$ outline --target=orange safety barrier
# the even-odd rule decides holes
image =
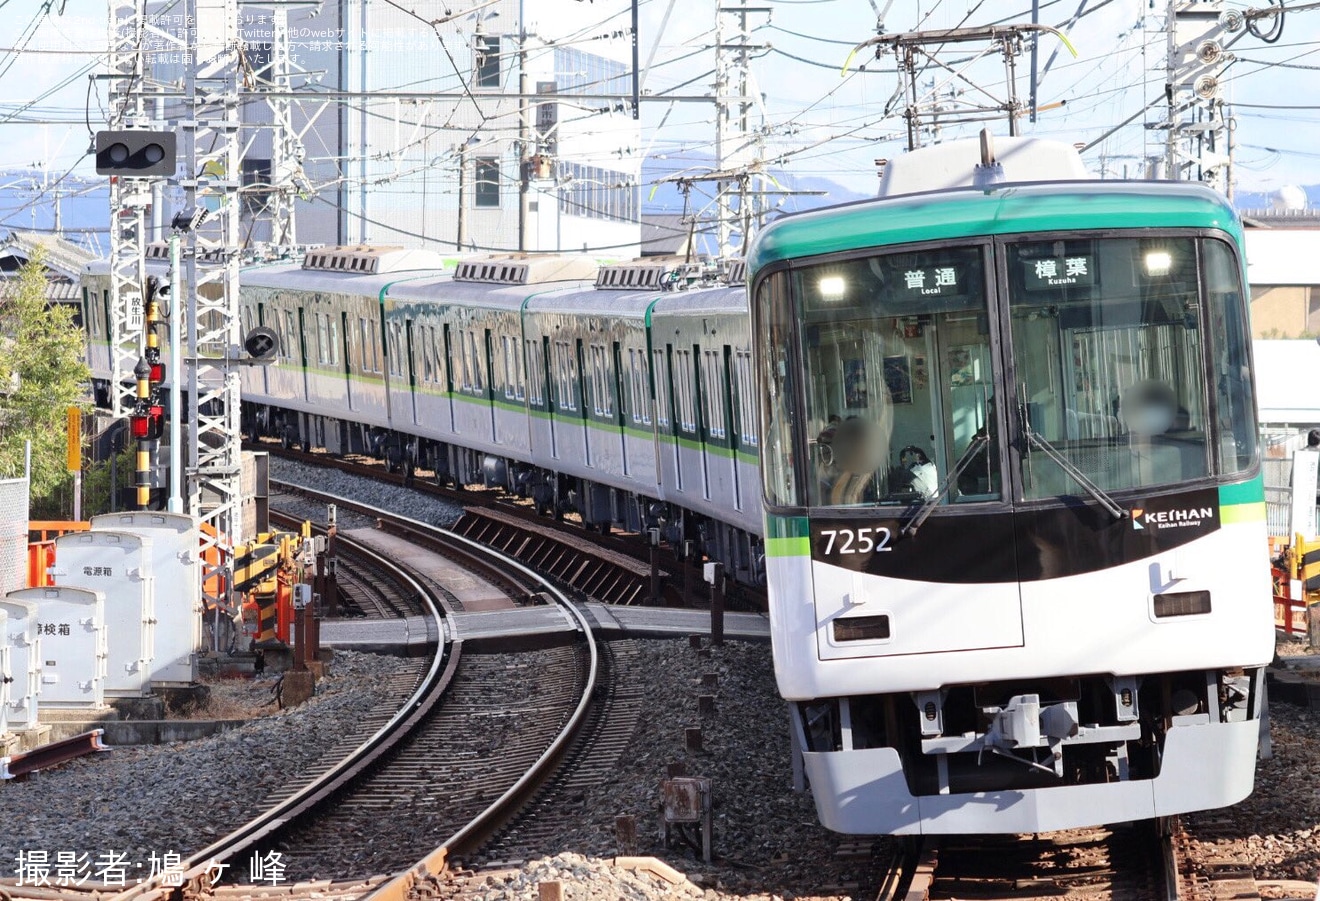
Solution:
[[[52,541],[58,536],[69,532],[86,531],[90,530],[90,522],[84,521],[29,521],[28,526],[29,543]]]
[[[49,571],[55,562],[55,547],[54,540],[29,543],[28,548],[28,577],[27,586],[33,588],[48,587],[52,584]]]

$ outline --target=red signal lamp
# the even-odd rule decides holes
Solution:
[[[164,407],[159,405],[150,405],[145,408],[145,412],[136,412],[130,415],[130,429],[131,437],[137,440],[157,440],[163,435]]]

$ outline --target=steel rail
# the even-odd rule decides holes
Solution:
[[[559,735],[514,785],[472,820],[415,865],[365,897],[374,901],[406,901],[419,881],[442,873],[451,854],[470,850],[490,835],[492,831],[514,814],[545,780],[578,733],[586,719],[598,676],[598,652],[591,624],[573,602],[556,586],[518,561],[510,559],[508,564],[542,586],[577,623],[585,638],[589,654],[589,664],[585,687],[576,709]],[[454,540],[479,548],[479,544],[463,536],[438,530]]]
[[[430,711],[456,672],[461,653],[461,642],[451,642],[448,646],[440,645],[424,678],[397,713],[344,759],[299,792],[183,861],[175,870],[157,875],[121,892],[106,896],[111,901],[149,901],[171,897],[187,888],[194,897],[210,888],[217,864],[228,860],[279,830],[341,788],[371,765],[399,741]],[[445,634],[444,618],[434,599],[417,581],[377,553],[375,557],[422,597],[439,623],[439,633]]]
[[[84,755],[110,750],[102,744],[103,729],[98,728],[42,745],[27,751],[0,757],[0,779],[6,780],[24,777],[33,772],[49,768]]]

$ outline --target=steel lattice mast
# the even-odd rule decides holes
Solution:
[[[146,211],[152,197],[147,182],[114,177],[110,181],[109,335],[111,372],[110,389],[112,412],[116,418],[128,415],[136,400],[135,368],[143,352]],[[109,5],[109,127],[114,128],[149,127],[143,89],[144,70],[143,39],[146,28],[146,0],[113,0]]]
[[[203,578],[209,601],[227,607],[223,583],[211,578],[226,569],[233,546],[242,541],[239,349],[239,133],[239,61],[238,10],[237,0],[187,0],[191,65],[187,66],[182,131],[182,186],[185,196],[183,215],[191,220],[184,246],[186,297],[186,349],[189,403],[186,464],[187,510],[201,520],[205,551],[208,543],[222,553],[204,565]]]

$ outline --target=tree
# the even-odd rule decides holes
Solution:
[[[40,500],[58,492],[68,478],[66,467],[66,408],[72,405],[85,406],[90,372],[84,360],[84,337],[74,322],[74,311],[68,304],[47,304],[44,253],[37,251],[9,284],[0,289],[0,337],[0,351],[0,478],[21,478],[24,474],[25,442],[32,442],[30,494],[33,507],[41,506]]]

